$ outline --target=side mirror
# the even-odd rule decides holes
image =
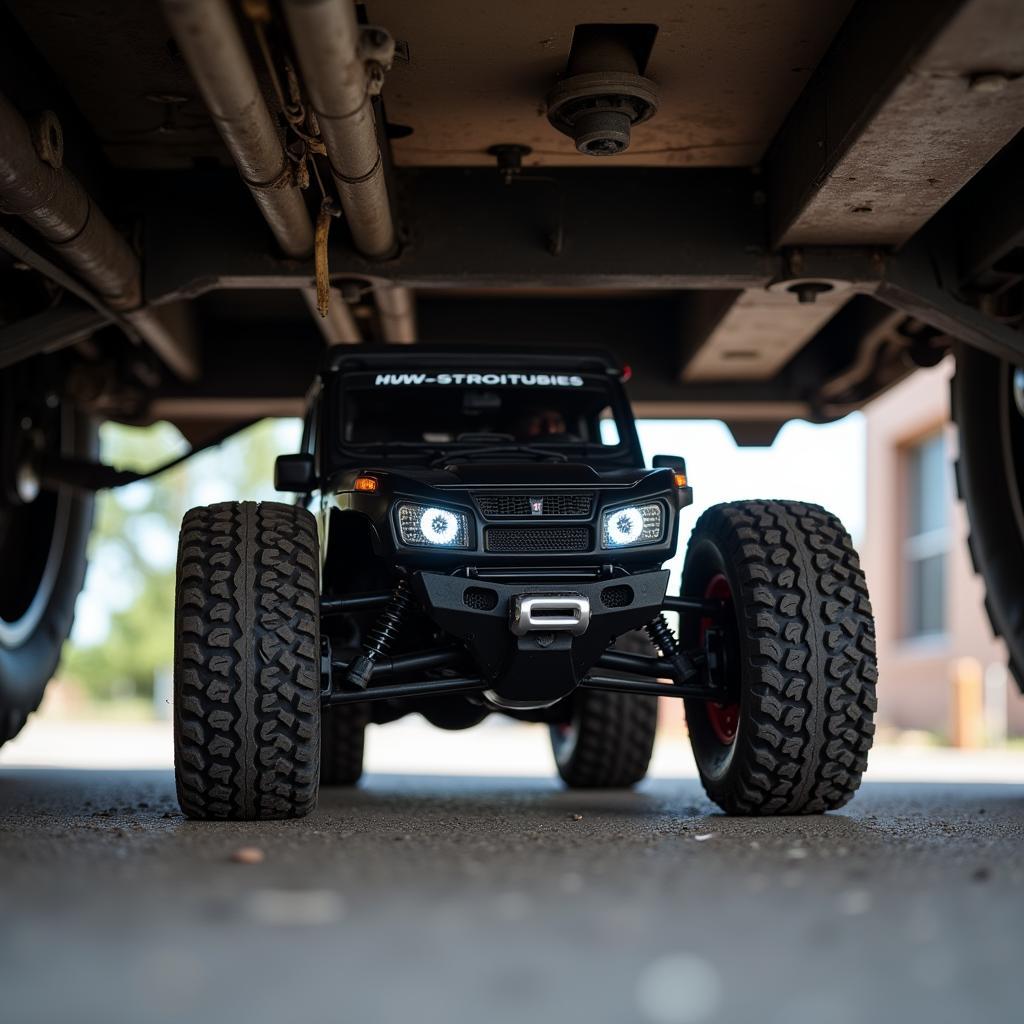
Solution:
[[[678,505],[680,509],[691,505],[693,500],[693,491],[688,482],[685,459],[678,456],[661,454],[655,455],[652,461],[653,468],[658,469],[663,468],[670,469],[675,477],[676,490]]]
[[[686,466],[685,459],[679,456],[660,454],[654,456],[652,463],[653,468],[667,468],[680,473],[686,476]]]
[[[312,454],[306,453],[279,455],[275,461],[274,480],[275,489],[279,491],[306,494],[313,490],[316,484],[314,459]]]

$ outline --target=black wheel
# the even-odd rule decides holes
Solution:
[[[369,708],[365,705],[357,704],[325,709],[322,714],[321,764],[320,775],[321,785],[334,786],[352,786],[362,777],[365,729],[369,721]]]
[[[57,669],[62,646],[71,630],[76,599],[83,586],[86,567],[86,548],[93,517],[93,498],[64,491],[41,491],[33,497],[31,483],[23,479],[20,495],[14,479],[17,465],[25,456],[28,446],[83,458],[94,458],[97,450],[97,429],[91,421],[59,407],[31,409],[21,406],[8,378],[0,383],[0,441],[7,456],[0,461],[7,482],[6,493],[0,493],[0,744],[14,737],[40,703],[46,685]]]
[[[577,691],[570,700],[568,721],[550,725],[551,740],[559,777],[571,788],[627,788],[640,782],[646,775],[652,753],[657,723],[657,698],[601,691]]]
[[[874,626],[864,577],[848,535],[838,519],[818,506],[786,501],[748,501],[713,506],[700,517],[690,538],[683,573],[683,593],[727,601],[724,659],[735,703],[685,702],[688,730],[701,779],[708,796],[729,814],[816,814],[845,805],[859,786],[874,732],[876,668]],[[683,617],[683,647],[699,645],[710,621]]]
[[[186,816],[199,819],[274,819],[303,816],[316,805],[320,752],[318,537],[315,520],[307,510],[281,503],[225,503],[191,510],[185,515],[179,542],[175,628],[174,679],[175,773],[179,803]]]
[[[985,353],[964,346],[958,351],[956,372],[952,385],[952,412],[959,431],[959,454],[956,475],[959,494],[966,506],[970,526],[969,545],[975,571],[981,574],[986,586],[986,608],[995,633],[1003,637],[1008,650],[1010,668],[1019,686],[1024,689],[1024,498],[1024,371]]]

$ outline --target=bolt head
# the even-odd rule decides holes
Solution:
[[[808,281],[796,283],[790,286],[788,290],[796,295],[799,303],[804,304],[808,304],[815,303],[819,295],[829,291],[833,290],[833,286],[825,282]]]
[[[972,77],[969,84],[970,91],[981,94],[994,94],[1003,91],[1006,87],[1009,81],[1008,77],[1004,74],[998,73],[982,73]]]

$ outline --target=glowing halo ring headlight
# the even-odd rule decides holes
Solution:
[[[662,538],[664,517],[663,505],[659,502],[650,502],[645,504],[625,506],[606,511],[602,514],[601,546],[606,549],[657,543]]]
[[[619,546],[633,543],[640,539],[644,526],[644,519],[639,509],[633,506],[629,506],[615,511],[608,517],[606,526],[608,539],[612,544]]]
[[[466,514],[437,506],[404,502],[398,506],[397,515],[399,536],[402,544],[416,546],[452,548],[470,548],[468,521]]]
[[[448,545],[455,539],[458,533],[459,525],[457,517],[450,511],[435,507],[431,507],[424,510],[420,517],[420,530],[424,538],[432,544]]]

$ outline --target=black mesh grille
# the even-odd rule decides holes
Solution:
[[[584,493],[578,494],[552,494],[532,496],[528,494],[488,494],[475,496],[481,512],[485,517],[494,518],[529,517],[535,515],[583,518],[590,516],[593,505],[593,495]],[[534,512],[533,502],[541,501],[541,512]]]
[[[618,608],[627,606],[632,603],[634,596],[634,590],[629,586],[625,584],[606,587],[601,591],[601,600],[603,605],[610,608]]]
[[[590,530],[584,527],[491,527],[485,531],[485,546],[488,551],[502,553],[561,552],[574,552],[590,550]]]
[[[592,496],[587,494],[558,494],[543,496],[543,515],[577,517],[585,517],[590,515],[592,506]]]
[[[521,516],[527,516],[531,515],[529,496],[525,495],[488,495],[477,497],[477,502],[483,516],[495,518]]]
[[[479,587],[469,587],[464,592],[463,600],[465,605],[475,610],[488,611],[492,610],[496,607],[498,599],[496,591]]]

